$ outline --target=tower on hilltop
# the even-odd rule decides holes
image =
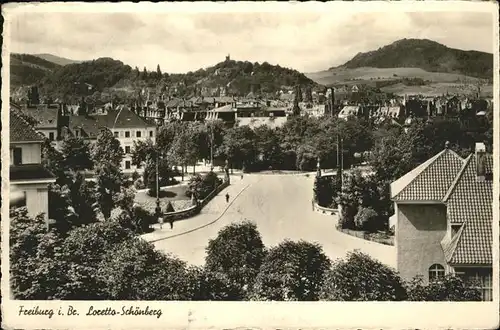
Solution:
[[[225,59],[226,62],[230,61],[230,54],[228,54]]]

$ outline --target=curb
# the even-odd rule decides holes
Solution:
[[[240,191],[226,207],[222,212],[216,219],[209,222],[205,224],[195,228],[187,230],[183,232],[179,233],[169,236],[152,240],[146,242],[152,243],[184,235],[195,231],[209,226],[221,219],[229,208],[240,195],[249,187],[254,183],[249,183]]]

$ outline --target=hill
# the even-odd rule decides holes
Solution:
[[[467,51],[451,48],[431,40],[425,39],[402,39],[373,51],[363,53],[359,53],[346,63],[336,68],[330,68],[330,70],[341,68],[351,69],[364,67],[383,68],[419,68],[431,72],[455,73],[475,77],[487,79],[492,79],[493,75],[493,54],[477,51]]]
[[[140,90],[147,88],[165,91],[179,96],[202,95],[217,95],[223,91],[227,94],[243,96],[252,92],[256,94],[274,94],[283,89],[289,89],[298,84],[305,86],[317,86],[317,84],[298,71],[265,62],[261,64],[241,61],[227,60],[208,68],[182,74],[170,74],[162,73],[159,67],[156,71],[149,72],[128,66],[120,61],[109,58],[101,58],[96,60],[58,66],[47,74],[42,76],[38,82],[42,94],[51,96],[55,98],[66,97],[74,98],[93,95],[94,98],[108,98],[113,95],[117,96],[121,99],[132,99],[137,97]]]
[[[35,56],[27,54],[20,54],[12,53],[10,56],[10,82],[12,88],[17,88],[21,86],[29,85],[37,83],[51,73],[59,68],[59,65]]]
[[[79,63],[82,61],[78,61],[65,58],[50,54],[45,53],[43,54],[34,54],[34,56],[41,58],[45,60],[59,65],[62,66],[75,63]]]

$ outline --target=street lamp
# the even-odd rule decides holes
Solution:
[[[155,212],[158,218],[160,217],[161,213],[160,203],[159,194],[159,151],[157,142],[155,139],[156,159],[156,207]],[[156,122],[156,131],[155,136],[157,140],[158,137],[158,125]]]

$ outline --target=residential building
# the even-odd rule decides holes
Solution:
[[[29,123],[25,121],[20,113],[15,109],[11,107],[10,114],[10,123],[9,127],[10,135],[10,188],[12,193],[22,194],[22,198],[12,206],[26,206],[30,216],[36,216],[42,213],[47,221],[49,216],[48,209],[49,211],[48,184],[55,182],[55,176],[41,164],[42,156],[42,144],[45,140],[44,136],[36,131]]]
[[[391,196],[394,203],[397,258],[397,269],[403,278],[408,280],[418,275],[422,276],[425,282],[439,278],[447,274],[455,274],[465,279],[478,281],[483,300],[492,301],[492,228],[493,222],[492,197],[493,183],[492,179],[493,165],[492,155],[487,154],[483,143],[477,143],[475,153],[464,159],[447,148],[391,184]]]
[[[71,116],[69,122],[68,133],[76,137],[81,137],[90,142],[95,143],[99,133],[102,129],[108,129],[112,131],[114,135],[120,142],[120,144],[125,153],[122,162],[122,169],[124,173],[131,173],[135,171],[141,172],[143,168],[139,166],[132,165],[132,154],[135,141],[144,141],[151,139],[154,143],[156,136],[156,126],[148,123],[127,107],[123,107],[120,111],[110,111],[104,115]]]

